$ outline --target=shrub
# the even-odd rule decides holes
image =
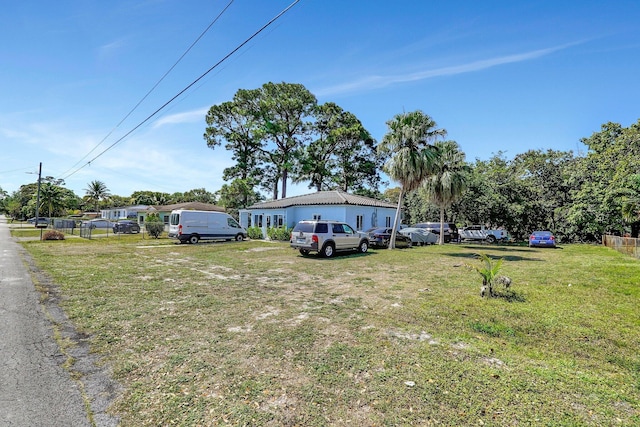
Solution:
[[[253,240],[258,240],[263,239],[262,231],[260,227],[252,226],[254,227],[249,227],[247,231],[248,237]]]
[[[159,214],[152,213],[147,216],[145,223],[145,227],[148,234],[157,239],[161,235],[164,230],[164,223],[160,219]]]
[[[284,227],[272,227],[267,230],[268,237],[272,240],[285,241],[289,241],[292,228]]]
[[[65,238],[64,233],[60,232],[56,230],[52,230],[45,232],[43,235],[43,240],[64,240]]]

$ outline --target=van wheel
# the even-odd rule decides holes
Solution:
[[[335,251],[335,249],[332,243],[327,243],[322,249],[321,253],[323,257],[329,258],[333,256]]]
[[[242,239],[244,238],[242,234],[238,234],[235,238],[235,240],[239,242],[244,240]]]
[[[196,235],[191,235],[189,238],[189,243],[194,244],[198,243],[199,239],[200,238]]]
[[[369,245],[368,244],[365,240],[363,240],[358,247],[358,251],[361,253],[366,253],[368,250]]]

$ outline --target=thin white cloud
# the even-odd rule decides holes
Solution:
[[[124,38],[122,38],[103,45],[98,48],[98,56],[99,60],[104,61],[109,59],[115,56],[126,46],[126,42]]]
[[[204,122],[204,119],[209,109],[205,107],[195,110],[165,116],[161,118],[154,122],[153,127],[154,129],[165,125],[172,125],[185,123],[189,123]]]
[[[464,64],[450,66],[403,74],[389,75],[375,75],[365,76],[357,80],[350,82],[317,90],[313,91],[316,95],[321,96],[331,95],[383,88],[394,84],[401,83],[418,81],[436,77],[448,76],[478,71],[506,64],[521,62],[536,59],[570,47],[580,43],[572,43],[564,45],[522,53],[476,61]]]

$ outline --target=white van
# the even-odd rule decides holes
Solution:
[[[201,240],[232,240],[241,241],[247,237],[247,231],[239,225],[236,220],[226,213],[211,211],[183,210],[172,210],[169,220],[169,230],[168,237],[178,239],[182,243],[188,242],[194,244]]]

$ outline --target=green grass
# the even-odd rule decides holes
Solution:
[[[167,239],[145,240],[135,235],[90,240],[70,239],[60,242],[23,242],[25,247],[60,287],[64,297],[62,305],[79,330],[92,336],[92,350],[113,368],[113,375],[126,389],[111,409],[120,415],[123,426],[192,425],[394,425],[555,425],[572,426],[635,425],[640,424],[640,313],[638,309],[640,270],[639,262],[601,246],[569,245],[559,249],[531,249],[519,246],[449,245],[343,255],[332,259],[304,258],[283,243],[248,242],[177,245]],[[511,290],[498,289],[499,297],[480,299],[480,276],[466,267],[478,252],[505,259],[502,272],[513,279]]]

